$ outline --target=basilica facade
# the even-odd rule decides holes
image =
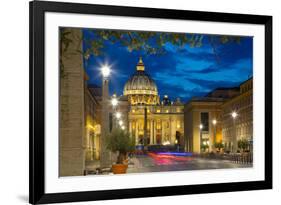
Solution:
[[[135,73],[129,78],[124,87],[123,94],[120,98],[120,104],[126,105],[121,110],[126,117],[126,122],[127,126],[126,128],[129,132],[136,140],[136,144],[149,145],[173,145],[175,144],[184,145],[184,106],[178,97],[175,101],[171,101],[167,95],[163,95],[162,100],[160,100],[160,97],[156,83],[147,72],[141,57],[137,64]],[[128,110],[124,110],[126,106]]]

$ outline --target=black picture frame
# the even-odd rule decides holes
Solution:
[[[238,14],[207,12],[177,10],[115,6],[54,2],[50,2],[32,1],[29,8],[30,14],[30,75],[30,105],[29,109],[30,120],[30,137],[29,150],[30,154],[29,177],[29,203],[36,204],[83,201],[116,199],[176,195],[238,191],[268,189],[272,188],[272,16]],[[261,181],[254,181],[230,183],[206,184],[144,188],[114,190],[61,193],[45,193],[45,175],[44,154],[45,148],[44,144],[45,122],[45,109],[44,54],[44,26],[45,12],[54,12],[121,16],[142,17],[172,19],[193,20],[215,22],[222,22],[265,25],[265,111],[265,134],[265,180]]]

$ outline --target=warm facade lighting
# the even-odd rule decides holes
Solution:
[[[213,125],[216,125],[217,123],[216,119],[215,119],[212,121]]]
[[[204,129],[203,128],[203,125],[201,123],[199,126],[200,130]]]
[[[167,140],[168,141],[165,141],[161,144],[166,145],[170,145],[171,143]]]

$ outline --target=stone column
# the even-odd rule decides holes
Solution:
[[[138,122],[136,119],[135,128],[135,132],[136,144],[138,144],[138,140],[139,142],[138,137]]]
[[[156,136],[156,120],[154,120],[153,123],[153,138],[155,145],[157,143]]]
[[[161,124],[161,143],[165,142],[164,141],[164,122],[162,119]]]
[[[133,135],[132,132],[132,123],[133,122],[129,121],[129,132],[131,136]]]
[[[150,123],[150,144],[154,144],[153,135],[153,121],[151,118]]]
[[[236,119],[233,119],[233,132],[234,130],[232,142],[233,142],[233,152],[236,153],[237,151],[238,146],[237,145],[237,136],[236,123]]]
[[[60,56],[61,63],[60,66],[60,91],[59,110],[60,114],[59,133],[59,176],[76,176],[84,174],[85,166],[85,117],[84,113],[85,109],[84,104],[84,89],[85,82],[84,77],[85,73],[83,67],[83,56],[77,50],[82,51],[82,34],[81,29],[69,28],[71,29],[60,29],[60,32],[68,33],[67,38],[71,40],[67,48],[65,44],[61,43]]]
[[[172,143],[174,143],[176,139],[176,135],[177,125],[177,121],[175,120],[172,121],[171,130],[171,134],[172,132],[171,139]]]
[[[148,143],[147,130],[147,109],[145,106],[144,111],[144,128],[143,143],[145,147]]]
[[[170,130],[170,134],[169,141],[173,144],[174,143],[173,140],[173,128],[172,130],[173,126],[173,121],[170,117],[170,128],[169,126]]]
[[[100,167],[102,168],[106,168],[110,166],[111,166],[111,158],[109,150],[108,151],[106,147],[107,145],[106,139],[109,133],[109,96],[108,85],[109,81],[108,78],[103,77],[102,82],[102,104],[101,123],[101,130],[100,149]]]

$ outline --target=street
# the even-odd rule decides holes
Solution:
[[[241,168],[252,167],[252,164],[240,164],[236,163],[226,160],[206,159],[197,157],[183,156],[177,156],[166,154],[159,155],[150,153],[147,155],[142,155],[134,157],[130,160],[130,163],[128,168],[127,173],[135,173],[150,172],[169,171],[173,171],[196,170],[211,169],[234,168]]]

